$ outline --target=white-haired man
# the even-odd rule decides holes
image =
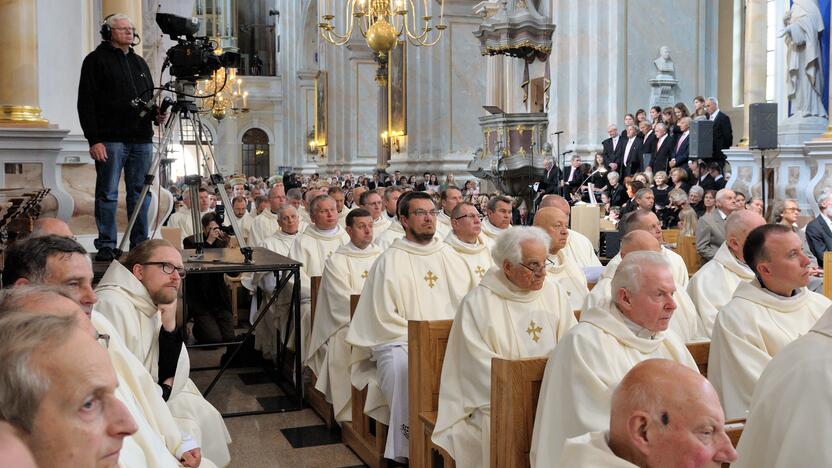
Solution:
[[[626,256],[618,268],[612,281],[613,300],[604,307],[591,308],[582,312],[581,322],[562,338],[549,357],[542,384],[536,416],[531,449],[531,466],[536,467],[550,466],[553,460],[559,460],[561,448],[566,439],[590,432],[604,430],[609,425],[610,398],[612,390],[636,363],[652,358],[669,359],[696,370],[696,364],[681,340],[673,333],[666,333],[676,307],[673,295],[676,289],[676,284],[664,256],[655,252],[635,252]]]
[[[817,260],[819,267],[823,268],[823,256],[826,251],[832,251],[832,191],[826,189],[819,197],[818,202],[819,212],[818,216],[807,224],[805,229],[806,241],[812,253]]]
[[[452,230],[445,239],[445,242],[453,248],[465,261],[474,276],[481,280],[493,264],[490,251],[481,233],[481,223],[478,210],[471,203],[461,202],[452,210],[451,217]]]
[[[703,261],[708,262],[713,258],[719,248],[725,241],[725,220],[727,216],[737,209],[735,201],[735,194],[731,189],[723,188],[716,193],[716,207],[713,211],[702,216],[696,226],[696,246],[698,254],[702,257]]]
[[[452,326],[444,358],[440,387],[438,416],[432,440],[451,455],[458,466],[490,466],[490,375],[492,358],[516,359],[548,355],[565,333],[577,323],[563,289],[547,278],[546,265],[550,238],[542,229],[534,227],[514,227],[508,229],[498,240],[493,249],[494,265],[477,286],[461,302]]]

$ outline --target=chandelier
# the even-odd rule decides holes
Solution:
[[[336,33],[333,22],[336,16],[325,11],[321,16],[322,22],[318,25],[323,39],[332,44],[338,46],[346,44],[352,37],[356,23],[368,46],[382,57],[395,47],[400,38],[406,38],[413,46],[432,46],[438,43],[444,30],[448,27],[444,24],[444,0],[440,0],[440,12],[438,24],[434,24],[432,13],[428,8],[428,3],[435,0],[422,0],[423,10],[417,13],[415,3],[419,4],[419,0],[346,0],[346,13],[348,24],[342,34]]]
[[[196,95],[201,98],[200,111],[210,115],[219,122],[227,117],[232,119],[236,118],[241,114],[249,112],[247,102],[248,92],[242,88],[242,79],[237,77],[237,72],[235,68],[221,68],[213,72],[210,79],[197,81]]]

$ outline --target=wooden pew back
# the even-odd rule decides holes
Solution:
[[[824,275],[823,284],[823,294],[828,298],[832,299],[832,252],[824,252],[823,259],[824,264],[823,271]]]
[[[491,468],[530,467],[529,453],[538,399],[547,361],[546,357],[513,360],[508,360],[497,358],[492,358],[491,380]]]
[[[317,378],[314,374],[311,368],[306,367],[310,378],[305,384],[305,390],[304,394],[309,405],[323,420],[326,426],[331,430],[336,424],[333,408],[331,404],[327,402],[324,394],[315,388]],[[311,302],[310,306],[311,318],[311,326],[314,327],[316,312],[317,300],[321,283],[322,276],[314,276],[310,278],[310,286]]]
[[[708,361],[710,345],[710,342],[698,342],[696,343],[688,343],[686,346],[693,357],[702,375],[707,378]]]
[[[664,242],[671,244],[676,244],[678,241],[680,232],[679,229],[666,229],[661,231],[662,233]]]
[[[689,275],[693,275],[700,267],[700,258],[698,253],[696,250],[696,244],[695,237],[691,236],[679,236],[677,244],[677,252],[683,259],[687,268]]]
[[[409,399],[410,451],[409,464],[414,467],[429,466],[432,457],[430,452],[437,449],[430,441],[438,405],[439,390],[441,374],[445,353],[453,320],[417,321],[410,320],[408,324],[408,353]]]

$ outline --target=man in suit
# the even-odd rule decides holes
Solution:
[[[673,154],[673,138],[668,134],[667,127],[662,123],[655,124],[655,131],[656,141],[652,153],[653,154],[651,162],[652,173],[668,170],[668,163]]]
[[[620,175],[624,177],[631,176],[641,170],[643,144],[643,140],[638,137],[636,128],[633,124],[626,127],[626,142],[622,146],[622,150],[620,159],[621,163],[619,170]]]
[[[575,153],[572,157],[570,166],[564,168],[562,175],[564,184],[563,192],[563,196],[568,198],[568,195],[577,190],[583,180],[580,169],[581,161],[581,157]]]
[[[678,121],[678,125],[682,133],[677,138],[675,142],[673,156],[669,163],[669,168],[681,167],[687,169],[689,158],[689,131],[691,118],[687,117],[684,117]]]
[[[816,257],[819,268],[823,268],[823,256],[826,251],[832,251],[832,191],[825,191],[819,197],[818,205],[821,213],[813,220],[807,224],[805,232],[806,240],[812,253]]]
[[[720,164],[716,161],[711,161],[708,165],[704,176],[700,177],[699,185],[705,190],[711,190],[718,191],[726,186],[726,180],[722,174]]]
[[[627,133],[626,128],[631,125],[636,126],[635,119],[633,115],[634,114],[627,113],[624,117],[624,129],[620,134],[621,137],[625,137]],[[643,137],[643,134],[638,136]],[[636,132],[639,133],[641,132]]]
[[[725,241],[725,218],[737,209],[735,201],[735,193],[730,189],[720,189],[716,196],[716,209],[711,212],[704,215],[700,218],[696,228],[696,248],[698,253],[702,258],[704,262],[711,260],[721,246]]]
[[[561,177],[560,169],[554,164],[552,160],[547,158],[544,162],[544,168],[546,172],[544,179],[538,187],[538,192],[544,194],[558,194]]]
[[[726,159],[723,150],[731,147],[733,140],[732,127],[730,118],[719,110],[718,100],[714,97],[708,97],[706,104],[709,116],[709,120],[713,121],[713,160],[718,163],[721,173]]]
[[[645,155],[650,155],[650,159],[652,159],[653,148],[655,144],[656,138],[652,125],[646,121],[639,122],[639,128],[643,136],[641,137],[642,141],[642,162],[640,166],[641,169],[650,165]]]
[[[623,143],[627,140],[619,135],[615,124],[610,124],[608,127],[608,132],[609,138],[602,141],[604,164],[611,170],[617,171],[619,169],[620,159],[620,154],[623,149],[622,143]]]

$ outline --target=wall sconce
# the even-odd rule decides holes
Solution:
[[[404,136],[404,131],[394,131],[388,132],[386,131],[381,133],[381,137],[383,145],[386,149],[394,148],[396,153],[399,153],[401,150],[401,146],[400,138]]]
[[[317,154],[321,159],[325,158],[325,150],[326,146],[320,142],[318,142],[311,138],[308,143],[309,150],[307,151],[311,154]]]

